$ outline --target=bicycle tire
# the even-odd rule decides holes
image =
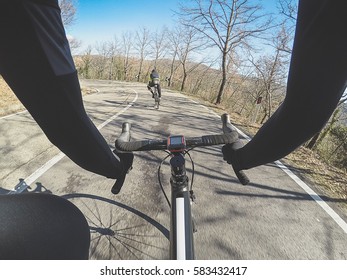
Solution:
[[[88,194],[76,193],[62,196],[69,200],[77,206],[84,214],[89,224],[91,235],[91,242],[90,246],[89,259],[96,260],[140,260],[163,259],[169,259],[168,246],[169,231],[163,226],[145,214],[125,204],[104,197]]]

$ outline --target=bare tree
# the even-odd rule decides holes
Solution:
[[[215,104],[219,104],[221,102],[227,78],[227,68],[229,53],[235,51],[237,47],[245,43],[248,38],[259,36],[263,32],[269,28],[269,20],[264,21],[265,15],[260,13],[262,8],[258,5],[252,5],[250,0],[192,0],[193,5],[185,4],[180,7],[181,14],[184,25],[192,27],[205,37],[211,42],[211,46],[218,48],[221,53],[221,61],[222,79]]]
[[[109,58],[111,55],[110,50],[110,43],[108,42],[96,42],[95,45],[95,49],[97,52],[98,56],[95,56],[93,62],[94,60],[94,65],[96,72],[96,74],[98,79],[102,79],[106,78],[106,76],[105,71],[108,65]]]
[[[117,72],[117,68],[116,58],[119,53],[120,53],[119,46],[119,41],[116,35],[115,34],[113,41],[110,41],[108,44],[108,51],[107,53],[109,61],[109,70],[108,79],[113,80],[115,77],[115,72]]]
[[[171,60],[170,67],[169,75],[167,78],[168,87],[171,87],[174,74],[180,64],[175,62],[178,58],[178,55],[180,46],[181,38],[181,34],[180,30],[182,29],[176,27],[175,29],[168,32],[168,40],[169,44],[168,45],[170,54],[172,58]]]
[[[61,11],[61,16],[64,27],[67,28],[71,26],[75,21],[75,17],[77,9],[76,6],[76,0],[60,0],[58,1]],[[71,51],[73,52],[78,49],[79,49],[82,43],[78,39],[68,36],[68,40]]]
[[[256,62],[251,54],[249,54],[251,64],[253,65],[258,76],[258,80],[260,81],[259,86],[255,100],[260,100],[260,98],[265,99],[264,112],[264,116],[261,122],[264,122],[266,118],[270,117],[272,113],[273,103],[273,94],[279,91],[284,92],[284,84],[287,72],[287,67],[289,63],[289,58],[288,54],[289,44],[291,41],[291,37],[288,33],[284,25],[282,25],[275,36],[273,38],[272,44],[271,46],[274,50],[273,54],[270,54],[260,57]]]
[[[124,70],[123,68],[124,75],[124,79],[128,81],[128,77],[130,65],[130,57],[131,51],[133,47],[133,34],[130,32],[126,32],[122,34],[122,48],[123,64]]]
[[[203,62],[197,63],[190,63],[190,57],[193,53],[201,48],[201,43],[198,39],[198,31],[193,28],[189,26],[183,26],[179,31],[179,38],[178,51],[177,55],[182,66],[183,74],[180,91],[184,91],[185,85],[186,80],[189,73],[199,66]]]
[[[295,25],[295,21],[296,23],[298,9],[297,0],[280,0],[278,1],[279,9],[280,13],[284,15],[286,19],[290,21],[291,23],[291,25]]]
[[[74,52],[74,51],[79,49],[81,47],[82,43],[81,41],[73,37],[68,37],[68,41],[70,46],[71,51]]]
[[[279,9],[278,7],[280,14],[284,15],[284,19],[281,25],[284,26],[289,37],[290,35],[291,41],[294,37],[298,7],[297,0],[280,0],[278,1]],[[285,51],[291,54],[292,50],[291,46],[288,45],[287,49],[282,50]]]
[[[134,47],[135,49],[138,53],[140,57],[140,62],[139,69],[137,77],[137,81],[139,82],[141,77],[143,64],[148,54],[148,49],[150,42],[149,34],[149,30],[145,27],[143,27],[138,31],[136,32],[135,37],[135,42]]]
[[[86,50],[84,54],[84,55],[81,56],[81,59],[83,64],[80,69],[80,73],[83,77],[87,79],[91,78],[92,59],[92,47],[89,45]]]
[[[61,15],[63,23],[65,27],[71,26],[74,22],[77,9],[76,8],[76,0],[59,0],[59,4],[61,11]]]
[[[168,31],[166,27],[163,27],[161,31],[157,31],[152,34],[150,44],[153,51],[154,57],[154,68],[156,68],[158,59],[162,58],[164,56],[167,49],[168,44],[167,43],[167,33]]]

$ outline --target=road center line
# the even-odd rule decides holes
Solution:
[[[46,172],[63,158],[66,157],[64,153],[61,152],[48,161],[34,172],[26,178],[24,180],[27,185],[31,185],[33,183]],[[134,90],[133,90],[135,94],[136,94],[134,99],[127,106],[117,113],[101,124],[97,126],[98,130],[102,129],[104,127],[112,121],[119,117],[122,114],[131,107],[135,103],[138,98],[138,92]]]

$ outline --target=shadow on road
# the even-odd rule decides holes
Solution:
[[[296,200],[301,201],[306,200],[308,201],[313,199],[310,195],[304,192],[299,192],[286,190],[282,189],[254,183],[250,183],[247,187],[256,188],[260,190],[275,192],[273,195],[269,194],[244,193],[222,190],[220,189],[215,191],[217,194],[224,195],[244,197],[257,197],[266,199],[267,198],[283,199],[290,200]],[[346,199],[337,198],[333,198],[325,195],[319,195],[321,196],[316,195],[314,198],[317,201],[321,201],[339,203],[347,203]]]
[[[76,198],[88,198],[103,201],[114,205],[118,207],[120,207],[126,210],[135,214],[140,217],[154,226],[168,239],[169,239],[169,231],[162,225],[150,217],[143,213],[129,206],[111,199],[105,198],[103,197],[90,194],[74,193],[75,194],[70,194],[62,195],[62,197],[69,200],[69,199]]]
[[[91,234],[90,259],[163,259],[169,250],[166,245],[162,245],[159,241],[164,236],[168,241],[169,237],[169,230],[152,218],[142,212],[127,205],[111,199],[95,195],[82,193],[65,194],[62,197],[74,203],[84,214],[88,222],[90,228]],[[159,235],[150,231],[153,226],[161,233]],[[135,214],[131,218],[129,214]]]

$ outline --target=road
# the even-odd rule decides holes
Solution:
[[[247,171],[252,183],[248,186],[239,185],[231,168],[223,161],[220,147],[198,148],[190,152],[195,164],[194,190],[197,198],[193,211],[198,231],[195,235],[196,259],[243,259],[247,260],[302,259],[347,259],[347,245],[346,214],[332,211],[337,198],[325,197],[331,208],[325,209],[318,204],[322,198],[316,197],[316,201],[299,185],[274,163]],[[30,187],[29,191],[53,193],[62,196],[76,204],[86,216],[90,226],[92,240],[90,252],[91,259],[168,259],[169,208],[159,187],[157,176],[158,163],[167,155],[161,151],[136,153],[133,167],[120,194],[116,196],[109,191],[114,181],[83,170],[62,154],[51,144],[26,111],[0,119],[0,193],[5,194],[23,179]],[[81,81],[84,86],[95,88],[98,92],[84,97],[86,109],[93,122],[97,125],[111,147],[121,130],[121,124],[127,120],[132,124],[133,139],[166,137],[169,133],[196,136],[221,132],[220,118],[216,113],[176,92],[163,90],[162,105],[158,111],[153,108],[154,103],[144,84],[101,81]],[[167,192],[168,190],[169,170],[166,163],[160,171]]]

